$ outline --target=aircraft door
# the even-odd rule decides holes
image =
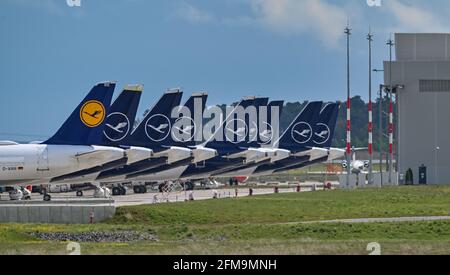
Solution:
[[[48,150],[47,146],[43,147],[39,147],[38,149],[37,166],[37,171],[42,172],[49,171],[49,163],[48,154]]]

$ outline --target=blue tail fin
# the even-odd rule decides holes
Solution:
[[[55,135],[43,144],[62,145],[96,145],[101,144],[105,122],[106,115],[108,114],[115,87],[115,83],[109,82],[97,84],[75,110]]]
[[[196,94],[193,94],[186,102],[184,106],[177,109],[172,113],[172,134],[168,137],[172,141],[172,145],[175,146],[185,147],[194,146],[198,143],[202,143],[203,131],[203,115],[206,105],[208,94],[206,93],[200,93]]]
[[[125,145],[120,142],[125,139],[131,132],[133,128],[143,89],[143,85],[128,85],[124,89],[114,102],[110,108],[110,111],[106,119],[103,141],[102,145],[107,146],[116,146]]]
[[[321,112],[317,123],[314,132],[313,141],[315,146],[325,148],[330,148],[333,139],[338,115],[340,106],[336,103],[332,103],[326,105]]]
[[[242,143],[242,146],[247,148],[254,147],[259,147],[260,145],[259,139],[260,127],[259,122],[264,118],[261,112],[267,110],[269,102],[269,98],[256,98],[253,104],[248,107],[254,108],[247,113],[245,118],[245,122],[248,127],[248,132],[245,141],[247,143]],[[250,114],[254,111],[256,111],[256,116],[252,118]]]
[[[171,115],[173,109],[181,103],[182,93],[179,89],[166,92],[147,114],[145,117],[129,137],[125,139],[124,143],[125,145],[145,147],[158,150],[157,149],[167,145],[169,136],[171,131],[172,122]]]
[[[293,151],[297,151],[313,146],[313,143],[312,139],[314,134],[314,127],[317,123],[322,106],[322,102],[312,102],[307,104],[307,105],[291,124],[283,134],[275,145],[283,149],[287,149]]]
[[[284,105],[284,101],[271,101],[267,107],[267,115],[261,117],[262,114],[259,115],[259,128],[258,143],[262,146],[270,145],[280,136],[279,129],[280,119],[283,109]]]
[[[240,141],[235,140],[236,135],[231,135],[230,132],[237,132],[237,128],[240,126],[245,128],[242,121],[240,121],[239,126],[236,126],[236,113],[240,107],[245,108],[254,104],[256,99],[254,96],[250,98],[245,98],[236,105],[231,113],[226,113],[223,117],[223,121],[221,125],[217,128],[215,132],[204,144],[204,146],[210,148],[218,150],[222,154],[230,154],[237,150],[239,152],[239,144],[245,141],[245,136],[239,137]],[[227,139],[227,134],[229,135]]]
[[[260,107],[268,105],[269,98],[251,97],[243,100],[237,107],[226,123],[224,130],[224,143],[233,146],[246,148],[258,146],[257,141],[258,128],[257,124],[260,108]]]

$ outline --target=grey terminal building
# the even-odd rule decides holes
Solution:
[[[395,128],[397,138],[395,143],[396,147],[398,173],[405,175],[410,168],[413,172],[413,180],[414,184],[424,183],[429,184],[450,184],[450,34],[431,34],[397,33],[395,37],[395,47],[396,57],[394,62],[384,62],[384,70],[385,85],[389,87],[397,87],[396,91],[398,114],[398,123]]]

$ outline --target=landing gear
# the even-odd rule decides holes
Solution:
[[[125,186],[120,185],[120,186],[113,187],[112,192],[113,196],[122,196],[126,195],[127,191],[127,188],[123,187]]]
[[[83,197],[84,193],[83,195],[83,191],[80,190],[76,192],[76,196],[79,197]]]
[[[188,182],[184,184],[186,184],[186,186],[185,190],[188,191],[193,191],[195,188],[195,184],[192,182]]]
[[[51,196],[48,194],[44,194],[43,200],[47,202],[51,201]]]
[[[117,196],[121,195],[120,188],[118,187],[113,187],[112,192],[113,196]]]
[[[143,194],[147,193],[147,189],[145,185],[140,185],[138,186],[134,186],[133,189],[134,193],[139,194]]]

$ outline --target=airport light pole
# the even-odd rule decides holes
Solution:
[[[373,36],[370,30],[369,29],[369,34],[367,35],[367,39],[369,42],[369,104],[368,108],[369,116],[369,122],[368,129],[369,135],[368,139],[369,155],[369,173],[368,184],[372,186],[374,181],[373,176],[373,117],[372,94],[372,48]]]
[[[393,118],[393,100],[392,79],[392,49],[395,44],[394,43],[392,39],[391,38],[387,41],[387,45],[389,46],[389,89],[386,90],[389,92],[389,125],[388,129],[389,139],[389,166],[388,164],[389,171],[388,176],[389,174],[388,180],[389,184],[392,184],[393,171],[393,135],[394,131]]]
[[[380,85],[379,92],[379,145],[378,143],[379,151],[379,159],[380,179],[380,185],[383,186],[383,150],[382,146],[383,140],[383,94],[383,85]]]
[[[346,152],[347,170],[346,181],[347,189],[350,185],[351,163],[351,109],[351,105],[350,82],[350,42],[351,30],[348,25],[345,29],[345,33],[347,38],[347,141]]]
[[[379,159],[379,163],[380,181],[380,185],[383,186],[383,157],[383,149],[382,147],[383,141],[383,93],[384,86],[382,83],[379,87],[379,101],[378,105],[379,109],[379,120],[378,124],[379,124],[378,128],[379,142],[378,140]],[[373,72],[384,72],[384,70],[374,69]]]

